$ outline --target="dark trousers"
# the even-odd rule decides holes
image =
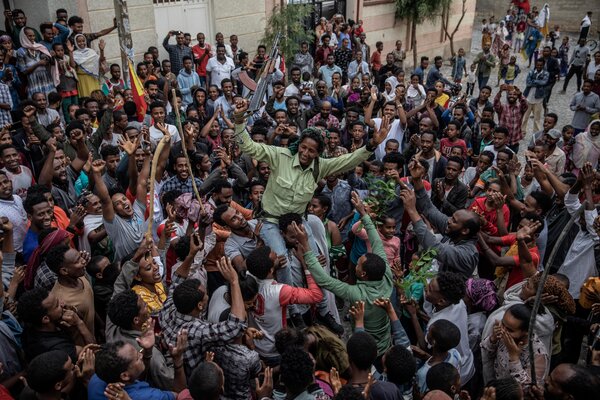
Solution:
[[[565,91],[567,87],[569,82],[573,75],[576,75],[577,79],[577,91],[579,91],[581,87],[582,81],[583,66],[577,66],[571,65],[569,69],[563,85],[563,91]]]
[[[579,39],[587,39],[588,34],[589,32],[589,28],[591,27],[587,26],[589,27],[585,27],[581,28],[580,35]]]
[[[547,111],[547,105],[549,101],[555,82],[548,84],[545,89],[545,93],[543,101],[544,112],[546,113]]]

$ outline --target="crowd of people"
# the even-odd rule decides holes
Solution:
[[[400,39],[385,53],[382,41],[370,47],[362,21],[322,18],[315,29],[315,43],[305,42],[287,64],[259,44],[253,57],[239,47],[237,36],[218,33],[210,45],[206,37],[173,30],[161,42],[169,57],[160,60],[158,48],[151,46],[134,69],[145,93],[137,97],[117,64],[107,65],[102,37],[115,29],[116,25],[95,33],[86,33],[84,19],[57,9],[55,22],[33,26],[22,10],[5,11],[5,33],[0,36],[0,273],[0,399],[361,400],[459,399],[510,400],[584,400],[600,390],[600,220],[596,205],[600,199],[600,51],[590,55],[583,38],[573,50],[558,28],[542,37],[550,19],[547,5],[529,10],[528,1],[514,1],[505,19],[484,21],[482,51],[472,59],[462,47],[452,58],[449,76],[441,56],[424,57],[411,69]],[[562,79],[565,90],[577,74],[571,121],[560,120],[553,106],[552,88]],[[250,109],[251,80],[268,85],[261,109]],[[518,67],[522,48],[531,65]],[[515,83],[519,72],[527,75],[523,88]]]

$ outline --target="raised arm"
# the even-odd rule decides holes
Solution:
[[[51,138],[46,141],[46,148],[47,152],[45,160],[38,178],[38,183],[46,186],[50,188],[52,183],[54,167],[54,162],[56,150],[56,138]]]
[[[117,25],[116,18],[113,18],[113,25],[112,27],[106,28],[98,32],[92,34],[95,38],[99,38],[106,35],[110,33],[115,29],[117,28]]]
[[[69,139],[71,144],[76,150],[76,158],[71,161],[71,168],[78,174],[79,174],[88,160],[89,151],[85,143],[85,138],[82,130],[75,130],[71,131],[71,135]]]
[[[217,261],[217,266],[219,271],[223,277],[230,285],[231,309],[230,313],[242,320],[246,320],[246,312],[239,284],[238,274],[234,267],[233,267],[230,259],[226,257],[221,257],[221,259]]]
[[[119,148],[127,154],[128,160],[128,165],[129,187],[130,192],[135,195],[137,187],[136,186],[138,173],[135,158],[135,152],[139,146],[140,140],[139,134],[135,141],[132,141],[124,135],[118,144]]]
[[[95,160],[92,164],[92,172],[95,182],[96,192],[102,204],[103,217],[105,221],[111,222],[113,221],[115,214],[112,201],[110,197],[108,189],[102,178],[102,172],[104,171],[105,163],[103,160]]]
[[[364,120],[365,124],[369,126],[370,128],[374,128],[375,127],[375,123],[372,119],[372,114],[374,106],[377,101],[377,89],[374,85],[371,89],[371,94],[369,103],[366,108],[365,106],[364,113]]]

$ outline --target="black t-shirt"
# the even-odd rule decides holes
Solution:
[[[47,332],[34,330],[29,328],[24,331],[23,338],[23,346],[27,360],[30,361],[37,356],[43,353],[54,350],[61,350],[67,353],[71,359],[73,363],[77,363],[77,355],[75,345],[71,337],[67,332],[63,331]]]

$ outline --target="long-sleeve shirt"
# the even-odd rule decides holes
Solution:
[[[381,308],[373,305],[373,301],[382,297],[389,297],[392,292],[393,283],[391,270],[387,262],[387,256],[378,232],[369,216],[365,215],[361,219],[367,232],[372,249],[372,253],[378,255],[386,264],[386,269],[383,278],[377,281],[370,281],[360,280],[354,285],[350,285],[330,276],[323,268],[312,251],[305,252],[304,257],[307,267],[320,287],[330,291],[339,297],[352,303],[359,301],[365,301],[365,312],[364,319],[365,331],[372,335],[377,343],[378,353],[382,354],[389,348],[391,339],[390,332],[390,323],[387,313]]]
[[[422,219],[413,224],[414,232],[419,242],[425,249],[436,248],[438,252],[436,257],[440,271],[450,271],[462,274],[467,279],[471,276],[478,263],[479,255],[476,245],[476,238],[462,240],[456,243],[452,242],[448,236],[444,236],[440,241],[434,234],[430,232],[427,226]],[[448,224],[448,216],[439,211],[432,203],[425,189],[421,189],[416,192],[417,208],[439,232],[445,232]]]
[[[171,65],[171,70],[177,74],[183,67],[183,57],[186,56],[190,57],[193,61],[194,56],[191,48],[187,46],[183,45],[180,46],[175,44],[175,45],[168,43],[170,38],[168,35],[164,39],[162,44],[164,49],[168,52]]]
[[[362,75],[369,74],[369,67],[367,62],[363,61],[360,64],[355,61],[350,62],[348,65],[348,79],[351,80],[355,77],[358,77],[362,79]],[[359,66],[362,66],[361,71],[359,71]]]
[[[575,128],[581,130],[585,129],[590,121],[591,115],[600,112],[600,97],[596,94],[591,92],[586,95],[582,91],[576,93],[573,97],[570,104],[570,108],[574,113],[571,125]],[[578,109],[581,105],[584,109]]]
[[[230,313],[227,320],[216,324],[210,323],[200,318],[195,317],[191,315],[180,313],[177,309],[173,301],[173,291],[175,287],[182,283],[184,279],[175,274],[172,281],[171,291],[159,315],[160,324],[163,330],[163,334],[164,340],[168,343],[176,343],[178,333],[183,329],[187,329],[188,333],[188,345],[184,355],[184,362],[186,369],[186,375],[189,375],[198,364],[204,361],[204,354],[206,350],[206,345],[210,343],[225,343],[237,337],[241,331],[246,328],[245,322],[232,313]]]
[[[372,153],[368,151],[363,147],[352,153],[329,159],[319,158],[315,160],[306,168],[301,167],[298,154],[292,154],[288,149],[254,142],[250,136],[244,125],[235,125],[236,138],[242,152],[259,161],[266,161],[271,167],[271,174],[264,192],[262,200],[263,208],[270,222],[277,223],[277,217],[287,213],[303,214],[317,186],[317,182],[327,176],[351,170],[357,165],[368,159]]]
[[[253,314],[254,320],[257,326],[264,334],[263,339],[255,340],[256,350],[264,357],[272,357],[278,355],[275,346],[275,334],[284,328],[284,322],[286,319],[286,310],[288,305],[295,304],[315,304],[319,302],[323,299],[323,293],[313,278],[310,272],[306,272],[306,278],[307,288],[297,287],[279,283],[272,279],[258,279],[259,291],[256,309]]]
[[[575,238],[572,242],[564,261],[558,272],[567,276],[570,282],[569,291],[572,297],[577,300],[580,296],[580,292],[584,282],[590,277],[599,275],[597,274],[594,246],[598,243],[599,239],[595,229],[591,229],[598,214],[595,208],[591,210],[584,210],[585,225],[589,228],[585,230],[580,229]],[[581,205],[577,194],[569,193],[566,194],[564,201],[565,207],[571,216],[577,215]],[[575,218],[575,223],[579,226],[579,218]]]
[[[531,362],[527,348],[523,348],[518,361],[510,361],[508,351],[503,341],[499,340],[495,343],[490,342],[491,335],[483,340],[481,344],[482,351],[486,353],[490,360],[493,360],[493,375],[497,379],[512,377],[525,389],[531,384]],[[544,345],[535,334],[533,340],[534,356],[534,360],[537,382],[543,382],[548,371],[549,367],[549,358]]]
[[[502,91],[499,91],[493,101],[494,109],[498,115],[499,119],[498,125],[506,127],[509,132],[509,145],[515,145],[524,137],[521,127],[523,117],[528,107],[527,99],[522,94],[514,104],[507,103],[502,104],[501,99]]]
[[[584,66],[587,60],[587,58],[590,52],[588,47],[584,45],[585,46],[577,46],[575,47],[570,59],[569,64],[575,66],[580,66],[580,67]]]

